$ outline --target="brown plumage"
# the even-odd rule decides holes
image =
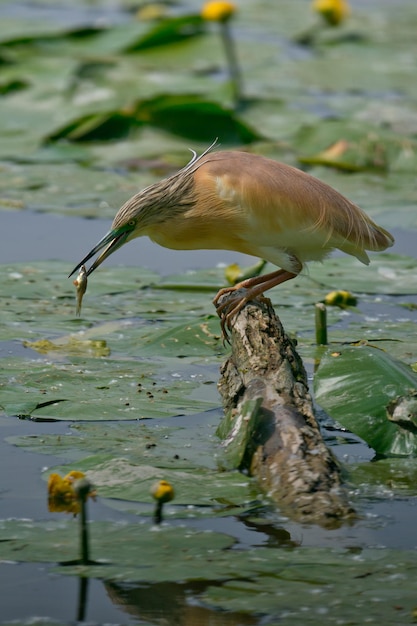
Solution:
[[[217,308],[223,317],[222,324],[230,327],[233,317],[246,302],[274,286],[298,275],[308,260],[321,261],[336,248],[356,257],[363,263],[369,264],[367,252],[383,250],[392,245],[394,240],[390,233],[376,224],[356,205],[325,183],[295,168],[260,156],[238,151],[210,152],[212,146],[198,158],[195,153],[190,163],[176,174],[141,191],[122,206],[114,219],[111,230],[80,263],[74,271],[100,250],[105,249],[89,269],[88,275],[113,251],[131,239],[145,235],[164,247],[176,249],[216,249],[233,250],[266,259],[282,269],[266,275],[247,280],[235,286],[221,290],[214,300],[216,304],[221,295],[243,288],[247,290],[245,296],[239,295]]]

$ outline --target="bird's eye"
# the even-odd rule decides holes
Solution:
[[[134,226],[136,225],[136,221],[135,220],[131,220],[128,222],[128,226]]]

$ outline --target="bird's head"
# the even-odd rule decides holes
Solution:
[[[69,276],[72,276],[81,266],[86,264],[91,258],[101,251],[101,253],[95,260],[87,272],[87,276],[91,274],[104,260],[123,245],[132,239],[142,234],[140,231],[140,221],[137,216],[132,213],[131,215],[122,212],[123,206],[114,219],[111,229],[90,251],[75,267]]]
[[[174,175],[144,189],[129,200],[120,208],[114,219],[111,229],[96,245],[76,266],[69,276],[73,275],[81,266],[86,264],[93,256],[102,251],[86,273],[88,277],[104,260],[123,245],[135,238],[146,235],[163,223],[166,223],[193,206],[195,201],[194,192],[193,172],[198,168],[202,159],[213,148],[217,141],[216,139],[199,158],[193,150],[193,157],[187,165]]]
[[[74,274],[81,266],[86,264],[92,257],[101,251],[101,253],[95,260],[87,272],[88,277],[104,260],[123,245],[137,237],[148,235],[161,224],[173,219],[176,214],[184,212],[193,202],[191,198],[192,192],[192,177],[183,175],[180,173],[144,189],[129,200],[120,208],[113,221],[111,229],[77,265],[73,270],[70,275]]]

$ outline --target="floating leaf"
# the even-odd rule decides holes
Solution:
[[[305,126],[300,130],[296,139],[296,145],[300,145],[303,152],[298,158],[301,163],[312,165],[324,165],[351,172],[368,170],[386,172],[407,153],[412,156],[417,146],[390,130],[372,129],[366,124],[357,121],[348,123],[337,120],[329,120],[313,126]],[[415,157],[403,161],[404,167],[407,162],[410,169],[415,167]],[[308,154],[310,145],[312,154]]]
[[[205,568],[201,568],[203,561],[212,562],[211,573],[216,577],[223,578],[221,571],[222,560],[213,561],[213,552],[220,556],[222,552],[233,545],[234,539],[223,534],[211,532],[194,531],[190,529],[177,527],[162,527],[160,532],[154,532],[148,527],[141,527],[137,525],[121,525],[110,523],[89,524],[91,539],[91,556],[96,561],[101,561],[103,565],[83,567],[84,575],[88,570],[90,576],[110,578],[116,577],[120,580],[184,580],[201,579]],[[20,522],[12,522],[0,521],[0,537],[6,550],[2,553],[4,559],[51,562],[51,554],[54,564],[69,562],[78,556],[78,524],[49,522],[39,525],[30,521]],[[60,573],[78,574],[81,569],[67,566]],[[184,558],[178,560],[180,552]]]
[[[156,46],[172,44],[200,35],[204,30],[204,23],[202,19],[199,15],[184,15],[186,16],[173,17],[159,20],[147,33],[143,35],[135,42],[130,44],[124,51],[131,52],[143,50]]]
[[[224,142],[235,143],[249,143],[258,139],[260,135],[237,117],[233,111],[211,100],[198,96],[185,94],[181,95],[160,95],[148,100],[140,101],[124,110],[106,112],[84,116],[72,121],[49,136],[47,141],[54,141],[64,138],[74,141],[108,140],[119,139],[127,136],[132,129],[148,124],[155,126],[162,129],[194,140],[212,142],[216,135]]]
[[[328,351],[322,358],[314,379],[315,396],[318,403],[328,412],[331,417],[366,441],[380,455],[417,455],[417,434],[387,419],[387,405],[397,397],[407,395],[417,387],[417,377],[409,367],[393,359],[382,351],[370,346],[359,346],[354,348],[342,346]]]
[[[336,142],[324,150],[312,156],[298,157],[301,163],[313,165],[324,165],[337,168],[344,171],[362,171],[367,169],[387,171],[388,165],[386,155],[386,150],[384,144],[371,137],[366,140],[362,140],[361,144],[354,144],[341,139]]]
[[[369,267],[364,266],[352,257],[345,257],[333,258],[330,262],[326,262],[321,265],[315,264],[310,271],[311,278],[330,287],[347,289],[361,293],[396,294],[415,294],[417,290],[417,262],[415,258],[386,253],[378,254],[370,254],[371,262]]]
[[[176,469],[174,462],[166,464],[161,463],[161,468],[150,464],[141,465],[122,457],[116,458],[99,454],[97,457],[88,457],[82,461],[77,461],[77,468],[87,473],[89,479],[97,488],[102,497],[141,503],[149,501],[150,489],[155,482],[162,479],[169,481],[175,490],[175,506],[194,507],[193,515],[199,514],[197,507],[205,507],[205,515],[210,514],[214,510],[222,508],[222,503],[227,502],[237,508],[245,509],[252,500],[251,491],[251,480],[236,472],[230,472],[207,470],[196,465],[188,470],[184,469]],[[178,517],[187,517],[187,510],[182,508],[178,512]],[[52,468],[56,471],[66,471],[67,468]],[[148,513],[153,513],[151,508]]]
[[[156,532],[144,525],[94,522],[89,525],[91,536],[91,556],[99,564],[86,567],[58,567],[59,574],[81,575],[115,581],[111,583],[112,595],[116,594],[119,586],[123,598],[123,581],[146,583],[188,581],[213,582],[200,596],[206,606],[225,611],[239,611],[240,615],[268,615],[268,621],[285,619],[288,624],[312,623],[331,624],[348,619],[353,625],[365,616],[385,626],[395,623],[408,623],[415,606],[415,580],[417,569],[413,552],[375,549],[345,551],[303,547],[283,550],[260,547],[253,549],[234,549],[234,538],[220,533],[199,531],[177,526],[163,526]],[[44,521],[40,524],[31,521],[13,520],[0,522],[0,536],[3,558],[10,561],[29,561],[55,564],[73,560],[78,554],[77,523]]]
[[[109,459],[123,459],[123,464],[135,466],[146,466],[169,470],[178,470],[190,472],[197,467],[206,470],[217,470],[216,454],[219,442],[214,432],[220,417],[221,409],[199,414],[194,414],[190,419],[183,416],[173,417],[169,419],[138,420],[128,423],[115,421],[104,424],[96,422],[73,423],[66,437],[45,434],[8,438],[9,443],[39,453],[57,456],[64,453],[66,458],[70,458],[75,462],[79,462],[81,452],[84,457],[89,457],[88,461],[83,461],[85,467],[91,470],[104,463],[108,463]],[[148,387],[144,384],[142,393],[146,393]],[[127,483],[132,484],[135,480],[128,479]],[[145,492],[138,487],[145,499]],[[115,483],[119,481],[115,475]]]
[[[212,142],[214,137],[219,137],[222,142],[229,143],[250,143],[260,138],[260,134],[245,123],[230,109],[204,97],[184,94],[179,96],[173,95],[159,96],[146,102],[140,103],[137,109],[137,116],[151,124],[170,132],[189,138],[200,141]]]
[[[29,369],[19,358],[6,359],[4,365],[5,369],[0,381],[1,397],[1,406],[6,413],[34,419],[99,420],[127,420],[190,413],[216,407],[219,401],[215,391],[204,395],[195,393],[201,381],[194,376],[195,368],[188,368],[184,363],[182,371],[179,362],[171,375],[163,374],[163,364],[154,361],[109,360],[102,357],[94,359],[73,357],[72,363],[54,363],[31,360]],[[138,385],[146,385],[150,391],[139,393],[141,389]]]
[[[367,462],[358,463],[354,462],[349,467],[349,481],[353,486],[363,497],[378,500],[384,502],[387,498],[392,500],[395,496],[399,500],[408,497],[414,499],[416,493],[417,471],[417,459],[408,457],[392,457],[388,458],[379,458],[371,463]]]
[[[251,580],[231,580],[220,586],[211,586],[203,595],[203,601],[223,611],[238,611],[251,614],[266,614],[277,623],[284,620],[285,624],[296,626],[300,624],[327,625],[339,623],[359,624],[364,617],[387,626],[401,619],[407,624],[415,605],[412,587],[416,568],[406,551],[366,550],[358,554],[339,553],[323,550],[303,548],[292,550],[287,554],[289,561],[285,566],[282,551],[275,551],[277,559],[274,570],[268,570],[268,563],[259,566],[259,575]],[[401,597],[401,603],[396,602]]]
[[[141,126],[141,122],[132,114],[116,111],[110,111],[110,112],[87,115],[74,120],[67,125],[45,138],[46,143],[64,138],[70,141],[105,141],[125,138],[133,128]]]

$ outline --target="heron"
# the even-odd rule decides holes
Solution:
[[[172,175],[147,187],[129,199],[117,212],[110,230],[75,267],[70,276],[97,254],[101,252],[87,271],[88,276],[108,257],[123,245],[138,237],[146,236],[163,247],[179,250],[210,249],[235,251],[264,259],[279,268],[269,273],[249,278],[234,285],[220,289],[213,301],[219,314],[224,337],[231,328],[236,315],[250,301],[272,288],[298,276],[308,261],[323,261],[335,248],[353,256],[366,265],[370,263],[367,251],[382,251],[393,245],[395,239],[389,232],[377,224],[360,208],[328,184],[297,168],[253,153],[235,150],[213,150],[217,140],[199,156],[192,150],[193,157],[187,165]]]

